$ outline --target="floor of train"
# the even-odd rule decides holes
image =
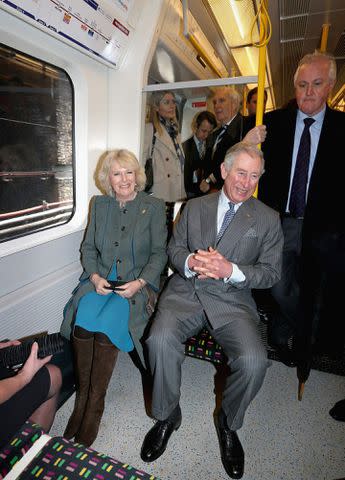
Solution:
[[[303,400],[297,401],[297,389],[296,370],[274,361],[268,370],[263,387],[248,409],[244,425],[239,433],[246,455],[244,480],[332,480],[345,479],[345,423],[333,420],[327,413],[335,402],[345,397],[345,378],[338,375],[312,370],[306,385]],[[215,407],[214,388],[214,366],[208,362],[187,357],[183,365],[183,378],[181,394],[182,424],[179,430],[172,435],[167,449],[161,458],[151,464],[143,463],[140,457],[140,447],[145,434],[152,425],[152,420],[146,415],[140,374],[126,353],[121,353],[109,387],[105,410],[98,438],[92,446],[97,450],[123,461],[165,480],[179,479],[188,480],[200,479],[219,480],[229,478],[222,467],[216,433],[213,422],[213,412]],[[62,435],[75,401],[73,395],[57,413],[50,435]]]

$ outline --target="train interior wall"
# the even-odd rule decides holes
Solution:
[[[161,0],[141,0],[142,13],[121,68],[115,69],[93,58],[0,8],[0,36],[1,42],[66,70],[74,84],[75,107],[74,111],[75,129],[76,210],[70,223],[0,244],[0,338],[17,338],[44,330],[51,332],[57,331],[61,323],[63,307],[77,283],[81,270],[79,259],[79,249],[87,219],[89,201],[92,196],[100,193],[94,185],[93,174],[100,154],[109,148],[127,148],[139,155],[143,103],[142,88],[147,59],[155,33],[155,27],[161,11]],[[137,53],[140,46],[141,56]]]

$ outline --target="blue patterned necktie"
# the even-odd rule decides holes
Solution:
[[[229,225],[235,214],[235,204],[231,202],[228,202],[229,206],[229,208],[226,212],[220,229],[217,235],[216,239],[216,243],[218,243],[221,238]]]
[[[306,195],[308,175],[310,156],[311,145],[310,126],[316,121],[312,118],[305,118],[304,120],[305,126],[301,136],[300,143],[296,159],[296,162],[290,196],[289,207],[290,214],[297,218],[303,218],[306,201]]]

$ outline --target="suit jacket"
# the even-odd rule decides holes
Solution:
[[[345,129],[345,113],[333,110],[327,107],[317,149],[313,170],[310,181],[304,221],[305,228],[315,230],[339,230],[339,226],[343,231],[345,215],[339,215],[342,209],[343,199],[343,175],[345,171],[343,140]],[[265,172],[259,183],[259,198],[264,202],[281,213],[285,212],[288,196],[297,112],[297,109],[282,109],[265,114],[264,123],[267,127],[267,136],[262,148],[265,159]],[[319,215],[325,208],[325,202],[330,205],[327,209],[327,215]]]
[[[334,303],[342,310],[342,299],[338,294],[336,298],[329,296],[324,289],[339,281],[345,272],[345,236],[344,189],[345,170],[344,151],[345,113],[333,110],[327,106],[320,136],[313,169],[310,181],[303,224],[302,243],[302,298],[305,299],[303,317],[305,322],[312,322],[316,304],[321,300],[317,297],[321,289],[325,297],[329,298],[328,304]],[[277,110],[266,114],[263,122],[267,127],[267,136],[262,148],[265,159],[265,172],[259,183],[259,198],[264,202],[281,213],[285,212],[288,196],[297,111],[293,108]],[[339,315],[331,319],[327,313],[328,308],[323,307],[325,317],[330,329],[331,321],[335,327]]]
[[[153,195],[168,202],[173,202],[185,199],[186,195],[184,184],[184,177],[179,158],[178,158],[174,144],[170,136],[164,127],[162,127],[162,133],[155,132],[155,143],[152,156],[153,164],[153,174],[154,180],[152,190]],[[144,151],[144,156],[143,163],[145,164],[146,159],[150,157],[152,148],[153,132],[153,125],[150,123],[145,126]],[[180,135],[178,135],[177,140],[180,144]]]
[[[248,128],[246,119],[239,113],[238,113],[231,122],[222,138],[215,149],[211,148],[207,151],[207,155],[205,157],[205,171],[204,178],[206,178],[212,173],[217,181],[214,186],[219,189],[222,187],[223,183],[220,170],[220,165],[224,160],[226,153],[230,147],[242,140],[243,136],[247,133]],[[213,147],[220,132],[220,128],[213,132],[211,139],[211,146]]]
[[[252,197],[241,205],[217,246],[218,251],[229,260],[237,264],[245,276],[245,281],[237,284],[226,283],[222,280],[190,278],[185,277],[185,263],[188,255],[198,249],[207,250],[209,246],[215,246],[217,230],[217,214],[219,191],[209,195],[188,201],[179,221],[176,226],[168,246],[168,253],[171,264],[175,271],[161,297],[159,307],[177,312],[180,318],[186,318],[204,311],[213,328],[218,328],[230,322],[234,316],[249,316],[257,320],[256,305],[251,294],[251,288],[266,288],[277,282],[280,277],[283,237],[278,213]]]
[[[154,290],[158,291],[160,284],[160,275],[166,263],[166,235],[167,237],[165,206],[163,201],[150,196],[140,191],[134,200],[128,203],[125,209],[120,209],[119,204],[112,196],[97,196],[92,200],[89,223],[81,247],[81,262],[84,270],[80,278],[80,282],[65,308],[64,319],[61,329],[63,335],[69,339],[80,298],[87,293],[94,290],[93,286],[88,277],[95,272],[99,273],[103,278],[107,278],[116,259],[117,276],[119,280],[129,281],[142,277]],[[145,308],[148,298],[146,291],[141,289],[130,301],[130,310],[129,329],[139,354],[142,354],[139,340],[142,336],[148,320],[148,315]]]
[[[196,144],[193,136],[188,139],[182,144],[184,152],[185,157],[184,176],[184,183],[187,197],[200,196],[203,194],[199,188],[199,185],[203,177],[203,162],[201,158]],[[194,172],[196,171],[197,173],[198,182],[196,183],[193,182]]]

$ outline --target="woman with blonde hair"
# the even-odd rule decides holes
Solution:
[[[92,198],[90,218],[81,247],[81,261],[83,269],[79,284],[65,308],[61,331],[64,336],[72,338],[77,386],[75,405],[64,435],[68,439],[72,438],[89,447],[97,436],[104,407],[104,401],[107,389],[116,361],[119,350],[128,352],[135,349],[143,362],[143,354],[140,341],[149,318],[147,307],[150,289],[157,292],[159,288],[160,275],[166,264],[166,218],[164,202],[143,192],[146,180],[145,174],[134,154],[126,149],[108,151],[102,155],[95,176],[96,183],[105,194]]]
[[[185,199],[186,195],[184,184],[184,163],[185,161],[179,131],[179,127],[176,114],[176,99],[174,93],[167,91],[159,91],[153,93],[151,100],[151,123],[147,124],[145,129],[144,150],[144,163],[148,158],[152,159],[153,184],[150,189],[155,197],[164,199],[167,202],[173,202]]]

